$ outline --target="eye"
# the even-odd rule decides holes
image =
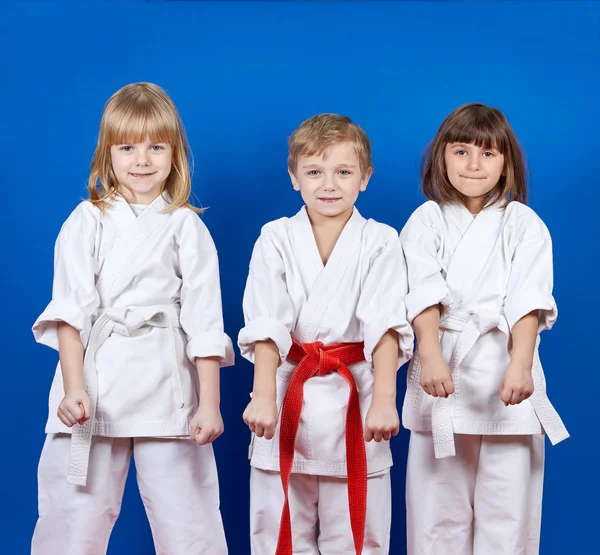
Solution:
[[[307,173],[307,175],[312,176],[316,176],[320,174],[321,173],[317,170],[309,170]]]
[[[466,153],[467,152],[463,149],[459,149],[455,151],[455,154],[457,154],[461,156],[465,155]]]
[[[345,169],[340,169],[338,173],[343,176],[347,176],[352,174],[351,173],[349,170]]]
[[[133,149],[133,147],[128,145],[123,145],[119,147],[119,150],[125,152],[131,152]]]
[[[489,158],[490,158],[496,155],[491,151],[485,151],[484,153],[483,151],[483,156]]]
[[[158,152],[165,149],[164,148],[162,145],[154,145],[150,147],[153,152]]]

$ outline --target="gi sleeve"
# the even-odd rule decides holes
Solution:
[[[535,221],[521,222],[522,232],[513,253],[509,278],[507,286],[504,310],[511,331],[516,323],[523,317],[533,311],[538,310],[539,326],[539,332],[550,329],[556,320],[557,316],[557,309],[555,301],[552,295],[553,281],[552,244],[550,235],[546,227],[536,215]]]
[[[398,367],[411,358],[413,350],[413,331],[407,320],[405,301],[408,289],[408,281],[406,265],[400,242],[395,230],[385,245],[372,258],[366,280],[363,286],[357,307],[357,317],[361,322],[363,329],[365,359],[371,365],[374,350],[385,333],[389,330],[394,330],[398,333],[399,343],[399,354]]]
[[[254,346],[257,341],[272,340],[277,346],[280,357],[280,366],[285,360],[293,343],[291,333],[295,319],[295,313],[293,304],[287,290],[284,263],[281,253],[277,248],[273,231],[264,227],[259,238],[254,246],[243,301],[243,307],[245,322],[245,327],[239,332],[238,343],[242,356],[254,363]]]
[[[411,216],[400,234],[400,240],[406,261],[408,281],[408,293],[405,300],[408,322],[412,324],[414,318],[430,306],[434,306],[440,303],[447,305],[451,305],[451,296],[447,285],[442,273],[442,268],[438,255],[440,248],[441,218],[431,217],[440,211],[434,202],[430,201],[417,209]]]
[[[193,364],[196,358],[219,357],[221,367],[234,365],[234,353],[231,340],[224,330],[218,256],[214,241],[205,225],[195,213],[185,220],[179,239],[179,259],[182,281],[180,301],[181,305],[180,323],[188,339],[186,354]]]
[[[90,203],[86,201],[79,204],[62,226],[55,244],[52,298],[49,304],[33,325],[32,331],[37,342],[58,350],[58,322],[65,322],[79,331],[82,343],[85,349],[93,323],[97,317],[99,305],[99,296],[95,286],[95,252],[96,236],[99,231],[100,212]]]

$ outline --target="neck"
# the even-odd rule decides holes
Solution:
[[[476,215],[480,213],[483,209],[485,205],[485,197],[479,197],[475,198],[466,198],[465,204],[467,208],[471,214]]]
[[[145,205],[150,204],[159,197],[162,193],[164,189],[159,190],[141,194],[139,193],[137,194],[132,190],[124,186],[120,186],[119,192],[124,199],[130,204],[138,204]]]
[[[326,265],[345,226],[354,212],[352,208],[336,216],[324,216],[306,208],[317,247],[323,264]]]

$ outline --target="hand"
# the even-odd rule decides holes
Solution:
[[[395,397],[384,400],[373,399],[365,420],[364,440],[368,442],[374,439],[377,443],[383,440],[389,441],[391,437],[398,434],[400,426],[399,416],[397,411]]]
[[[421,369],[420,382],[421,386],[426,393],[434,397],[439,397],[446,398],[453,393],[455,389],[450,369],[441,353],[430,358],[421,356]]]
[[[204,405],[201,403],[197,411],[190,424],[190,438],[195,441],[199,445],[205,445],[211,443],[219,437],[224,432],[224,425],[218,405]]]
[[[69,427],[71,427],[77,424],[83,425],[90,417],[91,413],[91,402],[84,388],[65,392],[65,395],[57,410],[57,414],[62,423]]]
[[[511,361],[506,371],[500,387],[500,397],[505,406],[512,405],[517,405],[532,395],[534,390],[534,385],[532,375],[532,370],[530,365],[523,364],[516,361]]]
[[[253,433],[258,437],[263,437],[266,439],[272,439],[275,433],[275,429],[278,422],[278,414],[276,400],[275,396],[259,396],[254,394],[252,399],[246,408],[243,415],[243,419]]]

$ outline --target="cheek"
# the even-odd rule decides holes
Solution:
[[[319,183],[317,179],[303,178],[299,178],[297,181],[299,189],[303,194],[310,195],[314,195],[318,191],[319,187]]]
[[[111,157],[111,163],[113,171],[116,174],[122,174],[125,169],[126,165],[124,160],[121,159],[117,156],[113,157]]]
[[[172,167],[172,158],[169,154],[169,156],[165,156],[161,164],[162,169],[167,173],[169,173]]]
[[[453,159],[446,159],[445,162],[445,172],[447,176],[452,176],[457,170],[457,165],[455,160]]]

